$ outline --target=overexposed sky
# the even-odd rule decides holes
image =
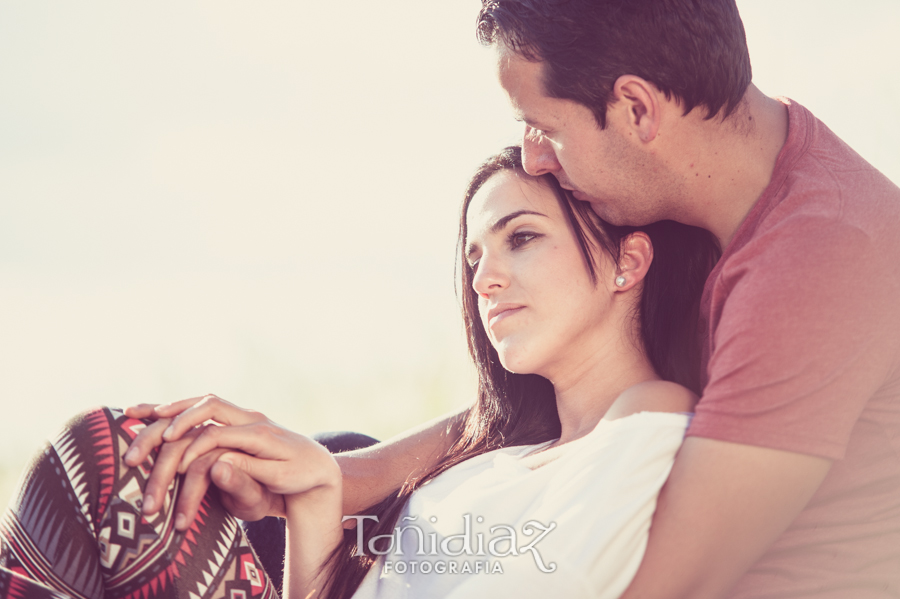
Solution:
[[[301,432],[347,427],[383,437],[467,400],[472,389],[453,286],[454,251],[460,195],[475,165],[520,134],[493,76],[492,53],[476,44],[473,25],[480,1],[415,1],[122,3],[109,1],[77,5],[13,0],[0,4],[0,392],[0,489],[29,453],[70,414],[89,405],[172,400],[209,391],[260,409]],[[741,0],[756,82],[766,93],[789,96],[807,107],[895,182],[900,181],[900,4],[894,0]]]

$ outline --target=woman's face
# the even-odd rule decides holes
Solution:
[[[566,369],[584,367],[610,337],[612,322],[612,292],[605,279],[615,276],[611,258],[601,250],[594,251],[598,284],[592,282],[579,246],[554,193],[547,185],[505,169],[492,176],[473,197],[466,214],[467,234],[466,244],[467,262],[474,268],[473,287],[479,295],[479,313],[485,329],[505,368],[515,373],[543,375],[552,381]]]

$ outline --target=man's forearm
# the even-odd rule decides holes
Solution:
[[[405,482],[409,477],[424,474],[439,460],[460,436],[468,407],[438,418],[373,446],[335,456],[343,474],[344,504],[344,514],[354,514],[381,500]]]
[[[689,436],[682,447],[668,481],[661,494],[651,527],[647,549],[638,572],[622,599],[716,599],[726,596],[728,591],[790,524],[808,502],[828,472],[831,462],[823,458],[783,451]]]

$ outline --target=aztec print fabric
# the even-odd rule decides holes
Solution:
[[[145,424],[113,409],[98,409],[72,419],[63,432],[38,455],[20,483],[18,495],[0,521],[0,599],[61,598],[84,599],[148,599],[167,597],[190,599],[277,599],[277,593],[259,563],[236,519],[228,515],[215,496],[208,493],[194,522],[185,533],[174,530],[174,507],[180,484],[180,477],[170,486],[161,511],[148,519],[141,514],[142,498],[155,453],[140,466],[132,469],[122,462],[122,455]]]

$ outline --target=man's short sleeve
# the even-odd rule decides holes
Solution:
[[[878,243],[860,229],[833,219],[803,215],[781,221],[778,226],[758,235],[730,257],[706,293],[712,293],[707,384],[688,434],[839,459],[843,456],[852,428],[866,406],[892,372],[897,351],[897,304],[900,299],[896,277]]]

